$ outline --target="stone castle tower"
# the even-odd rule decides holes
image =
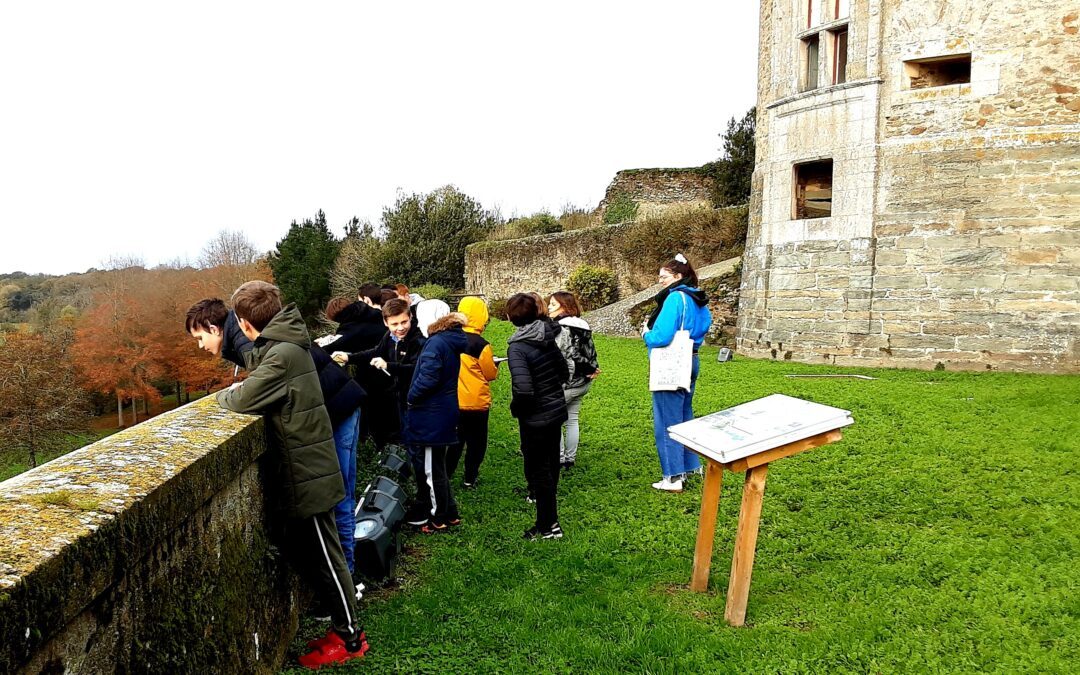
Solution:
[[[1080,368],[1080,4],[1051,0],[761,0],[757,156],[737,332],[738,350],[749,355],[820,363],[1070,372]]]

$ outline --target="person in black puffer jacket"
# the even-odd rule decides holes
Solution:
[[[381,311],[381,290],[376,284],[366,284],[360,288],[357,301],[350,303],[346,297],[335,297],[328,303],[325,312],[328,319],[338,323],[338,328],[335,332],[336,338],[329,342],[320,340],[320,345],[332,351],[358,352],[374,347],[387,332]]]
[[[326,318],[339,324],[334,334],[321,338],[315,341],[329,352],[342,351],[350,353],[360,352],[374,348],[388,334],[381,310],[381,289],[377,284],[367,283],[360,287],[357,301],[351,303],[348,297],[340,296],[331,299],[325,310]],[[392,396],[384,395],[388,389],[388,378],[370,367],[347,368],[370,395],[363,409],[361,436],[371,436],[380,453],[387,442],[397,434],[399,424],[397,406]]]
[[[559,328],[551,321],[541,317],[541,306],[535,298],[527,294],[516,294],[507,301],[506,312],[509,319],[518,328],[508,341],[508,359],[512,383],[511,413],[518,419],[526,480],[536,500],[536,524],[524,533],[525,539],[558,538],[563,535],[557,512],[557,489],[560,466],[560,444],[561,426],[568,418],[563,386],[569,376],[567,365],[555,341]]]

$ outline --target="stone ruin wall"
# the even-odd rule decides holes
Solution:
[[[800,94],[794,89],[796,62],[785,56],[798,39],[792,29],[794,2],[763,0],[759,89],[758,157],[739,317],[738,348],[748,355],[842,364],[1070,372],[1080,368],[1080,15],[1051,2],[1008,3],[1004,1],[907,3],[877,0],[851,2],[849,83]],[[832,217],[791,221],[792,163],[826,157],[834,159]],[[971,83],[927,89],[903,88],[903,60],[971,52]]]
[[[273,545],[257,459],[266,448],[260,418],[227,413],[208,397],[138,425],[0,483],[0,672],[45,673],[76,672],[278,672],[298,623],[300,600],[297,580]]]
[[[695,169],[632,169],[618,172],[608,187],[598,209],[601,221],[609,204],[619,195],[625,195],[637,203],[639,218],[671,211],[713,207],[712,196],[713,180]]]

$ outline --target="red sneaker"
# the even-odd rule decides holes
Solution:
[[[329,628],[326,634],[322,637],[311,640],[306,643],[307,648],[314,650],[318,649],[322,646],[331,643],[335,638],[340,641],[340,637],[335,632],[333,628]]]
[[[425,534],[431,534],[448,531],[448,526],[444,524],[439,524],[432,521],[422,527],[419,531]]]
[[[361,633],[359,641],[360,648],[350,653],[341,637],[331,629],[330,633],[322,639],[323,643],[308,654],[301,656],[298,660],[301,666],[314,670],[319,670],[322,666],[340,664],[353,659],[362,658],[369,649],[365,634]]]

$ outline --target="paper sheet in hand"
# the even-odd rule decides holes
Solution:
[[[722,463],[726,463],[812,436],[852,424],[853,420],[849,411],[779,394],[775,394],[693,420],[668,427],[668,433],[671,438],[704,455]]]

